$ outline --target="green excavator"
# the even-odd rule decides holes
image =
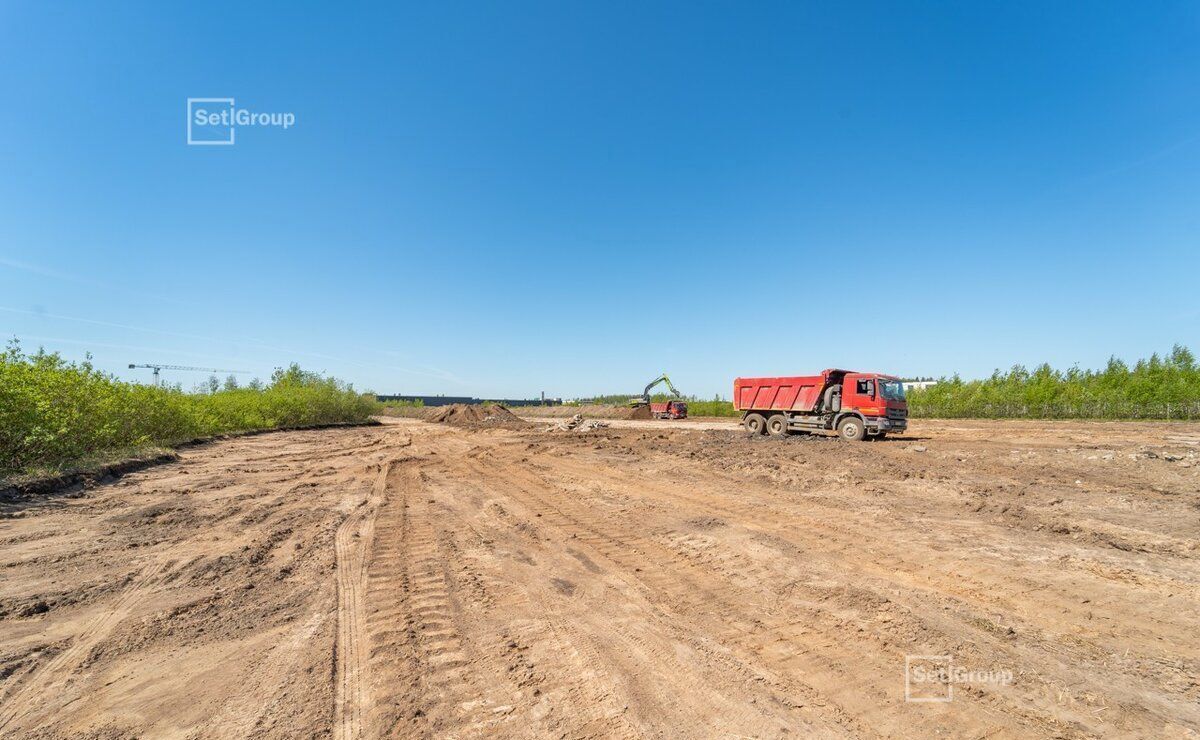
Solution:
[[[665,372],[646,385],[641,396],[630,399],[629,405],[634,408],[645,406],[649,407],[654,418],[661,419],[681,419],[687,417],[687,404],[682,398],[682,394],[677,390]],[[652,403],[651,391],[660,384],[666,384],[674,398],[666,402]]]

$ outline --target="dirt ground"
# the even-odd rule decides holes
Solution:
[[[184,451],[180,460],[93,489],[0,506],[0,737],[250,736],[865,737],[1197,737],[1200,718],[1200,425],[915,421],[909,437],[861,444],[822,438],[749,438],[726,422],[631,422],[581,434],[514,428],[466,428],[389,418],[382,427],[290,432],[224,441]],[[950,682],[921,680],[948,657]]]

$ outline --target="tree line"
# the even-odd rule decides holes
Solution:
[[[1059,371],[1045,362],[1031,369],[1018,364],[1005,371],[997,369],[989,378],[966,381],[956,375],[940,379],[936,385],[908,392],[909,413],[914,416],[953,418],[981,417],[1078,418],[1131,418],[1200,419],[1200,368],[1193,353],[1187,347],[1177,344],[1165,355],[1154,354],[1131,365],[1112,356],[1103,369],[1091,370],[1074,367]]]

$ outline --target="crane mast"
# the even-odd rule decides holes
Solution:
[[[143,368],[152,370],[153,384],[156,387],[160,385],[160,371],[165,369],[167,370],[190,371],[214,373],[243,374],[249,373],[249,371],[235,370],[227,370],[210,368],[165,364],[158,363],[140,364],[129,363],[128,369]]]

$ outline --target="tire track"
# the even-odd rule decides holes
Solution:
[[[389,462],[381,465],[367,497],[338,529],[335,538],[337,573],[338,628],[336,650],[337,662],[334,736],[340,740],[352,740],[362,735],[364,714],[369,704],[365,676],[367,669],[366,641],[365,592],[367,557],[373,542],[375,520],[393,464]]]
[[[447,532],[448,551],[460,565],[454,578],[465,585],[464,593],[475,592],[469,636],[484,654],[499,658],[488,660],[486,668],[508,687],[514,709],[511,721],[536,736],[635,738],[643,736],[624,711],[629,702],[602,653],[612,648],[581,626],[585,620],[549,581],[540,567],[532,570],[537,579],[532,582],[498,568],[497,549],[508,545],[518,552],[529,542],[512,531],[513,522],[496,502],[496,497],[512,500],[488,475],[471,475],[466,484],[459,477],[443,479],[435,486],[442,502],[462,502],[464,489],[473,493],[472,506],[446,510],[471,546],[466,548],[455,543],[455,539]],[[508,616],[497,619],[484,616],[492,611]],[[490,498],[492,505],[484,507],[483,498]],[[527,557],[519,562],[533,564]]]
[[[373,699],[374,715],[369,724],[372,734],[383,735],[478,731],[494,720],[492,687],[479,679],[480,657],[464,635],[462,599],[448,570],[451,562],[440,541],[425,493],[426,471],[407,466],[397,468],[389,482],[377,522],[376,542],[368,569],[370,661],[373,685],[379,690]]]
[[[1103,650],[1097,659],[1094,644],[1084,651],[1030,624],[1015,622],[1021,640],[1012,640],[988,615],[1003,614],[1010,620],[1022,611],[1004,597],[1022,593],[1030,586],[1017,574],[955,561],[944,569],[954,573],[951,580],[934,577],[935,572],[916,561],[918,550],[903,551],[895,545],[905,540],[863,520],[843,516],[839,526],[805,512],[791,496],[757,483],[741,485],[741,497],[718,500],[687,482],[675,485],[578,459],[562,459],[560,468],[585,481],[601,480],[621,488],[634,488],[659,501],[685,502],[699,512],[717,512],[760,536],[783,546],[802,544],[812,575],[807,579],[789,579],[781,572],[767,578],[729,568],[729,563],[711,561],[723,577],[747,585],[787,614],[806,614],[813,622],[798,627],[789,620],[768,619],[766,634],[747,635],[747,644],[757,651],[770,645],[803,643],[806,630],[817,624],[830,636],[844,630],[848,621],[839,615],[838,599],[833,598],[833,614],[820,605],[829,595],[804,581],[844,582],[851,572],[865,603],[850,605],[872,618],[870,602],[880,599],[887,604],[888,626],[899,636],[953,647],[957,657],[981,665],[1019,665],[1032,662],[1031,653],[1065,650],[1075,655],[1072,663],[1026,687],[1023,692],[985,689],[975,693],[975,701],[997,707],[1007,717],[1022,717],[1024,725],[1043,731],[1057,726],[1053,706],[1043,699],[1050,692],[1062,694],[1072,687],[1092,685],[1089,691],[1099,692],[1094,678],[1105,674],[1105,668],[1126,658]],[[865,663],[904,648],[902,639],[870,622],[861,639],[875,647],[861,657]],[[786,665],[803,668],[809,675],[833,675],[856,668],[828,663],[816,652],[780,655]],[[1103,685],[1110,694],[1132,703],[1136,694],[1109,678]],[[784,599],[763,587],[782,580],[798,591]],[[1151,713],[1167,714],[1165,698],[1143,699]],[[1063,611],[1077,612],[1080,622],[1090,618],[1086,600],[1082,605],[1068,603]],[[783,505],[788,517],[779,521],[763,520],[761,511],[778,510]],[[921,557],[939,558],[937,551],[920,550]],[[714,480],[735,481],[716,470]],[[943,609],[929,610],[929,602],[942,602]],[[1185,673],[1182,664],[1175,668],[1181,680]]]
[[[695,614],[706,614],[726,624],[714,637],[748,664],[767,671],[777,685],[847,722],[853,735],[867,734],[867,728],[916,728],[930,721],[909,719],[898,713],[903,705],[885,681],[853,679],[868,665],[872,676],[890,676],[897,656],[905,653],[888,630],[862,627],[865,620],[875,617],[875,601],[887,603],[889,624],[899,633],[917,634],[941,641],[965,633],[985,639],[979,626],[942,624],[944,617],[919,613],[915,606],[899,600],[889,604],[887,583],[874,577],[866,583],[879,590],[860,589],[834,594],[807,584],[842,577],[824,567],[819,557],[802,565],[802,572],[781,571],[780,564],[764,571],[737,551],[718,558],[713,552],[700,555],[667,529],[665,538],[639,537],[635,548],[624,532],[651,532],[645,523],[612,529],[603,505],[582,501],[575,495],[562,497],[562,505],[579,502],[577,507],[556,513],[595,534],[577,536],[628,571],[637,569],[621,559],[641,549],[651,566],[641,566],[640,581],[668,598],[664,606],[686,620]],[[719,511],[741,525],[752,525],[762,515],[748,503],[720,506],[685,486],[628,478],[626,473],[576,460],[563,460],[561,468],[584,480],[650,491],[662,501],[681,501],[694,506],[696,513]],[[1026,729],[1046,730],[1053,723],[1046,713],[1020,708],[1012,696],[980,692],[978,701],[1000,706],[1004,717],[1020,716]],[[690,588],[679,591],[672,582],[712,584],[707,592]],[[542,471],[535,479],[544,481],[543,488],[554,488],[553,471]],[[983,734],[1003,723],[983,721],[975,727]],[[837,543],[833,532],[813,521],[813,528]],[[976,658],[973,648],[958,646],[958,657]],[[840,636],[853,629],[860,637],[847,644]],[[694,629],[703,633],[706,625],[696,621]],[[939,720],[934,720],[926,729],[935,731]],[[749,604],[755,605],[753,615],[745,613]],[[777,589],[787,583],[789,594]],[[1006,666],[1017,662],[1007,655]]]
[[[862,736],[867,729],[834,706],[813,687],[765,670],[735,655],[728,640],[714,640],[707,627],[696,620],[701,615],[724,620],[734,635],[750,634],[758,618],[736,619],[745,603],[743,595],[719,586],[712,588],[702,586],[691,564],[628,528],[618,531],[609,527],[595,509],[571,496],[561,496],[559,504],[550,500],[557,487],[538,476],[498,460],[472,461],[470,478],[485,480],[542,521],[564,532],[562,540],[584,546],[600,561],[610,563],[611,572],[645,597],[649,618],[661,634],[671,636],[673,640],[651,639],[643,630],[607,634],[604,652],[620,666],[623,653],[660,668],[678,661],[671,643],[687,645],[693,652],[692,665],[671,673],[677,695],[696,698],[711,694],[724,677],[736,675],[746,684],[758,683],[770,687],[771,702],[764,706],[729,705],[725,711],[710,718],[709,731],[770,734],[779,728],[766,720],[767,713],[783,713],[790,728],[833,736]],[[657,705],[656,711],[685,721],[688,711],[702,711],[654,695],[654,688],[642,699]],[[827,706],[833,716],[811,722],[794,711],[812,704]],[[571,640],[586,646],[589,642],[580,625],[567,625]],[[639,673],[635,664],[621,671],[632,678]],[[577,615],[576,621],[589,622],[587,615]],[[566,503],[580,504],[568,513]]]
[[[539,468],[537,473],[494,454],[483,456],[491,466],[524,481],[516,498],[529,505],[539,518],[567,532],[570,541],[582,543],[636,582],[670,625],[691,625],[684,634],[708,634],[728,652],[712,652],[712,662],[756,675],[786,698],[798,698],[805,706],[815,706],[853,735],[869,734],[868,728],[937,728],[939,719],[907,717],[890,678],[910,636],[955,642],[957,655],[984,663],[990,656],[956,642],[963,629],[1000,652],[1002,665],[1017,665],[1022,660],[977,624],[946,625],[944,616],[922,612],[906,600],[890,601],[888,583],[872,577],[866,589],[829,591],[814,584],[846,576],[814,563],[803,562],[798,573],[779,568],[790,561],[759,563],[738,552],[699,552],[694,545],[704,538],[681,537],[668,527],[657,531],[643,515],[631,516],[623,508],[629,499],[619,492],[576,487],[555,479],[567,470],[583,481],[606,481],[620,488],[650,489],[664,501],[679,499],[694,505],[698,514],[716,508],[741,525],[756,522],[762,513],[749,507],[708,507],[702,494],[662,482],[624,481],[626,473],[576,460],[555,460],[561,467]],[[1057,725],[1051,714],[1007,692],[978,691],[973,698],[991,715],[962,720],[983,734],[1004,726],[1044,732]],[[857,640],[845,642],[846,632],[858,633]],[[876,679],[854,679],[863,670]]]

